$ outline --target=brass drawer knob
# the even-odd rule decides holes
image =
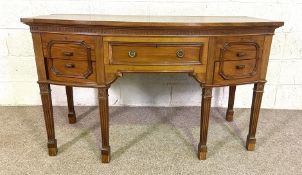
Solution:
[[[131,50],[128,52],[128,56],[131,58],[137,57],[136,56],[136,51],[135,50]]]
[[[63,55],[66,56],[73,56],[73,52],[63,52]]]
[[[237,55],[237,57],[242,57],[246,55],[247,54],[243,52],[239,52],[235,55]]]
[[[178,58],[183,58],[184,56],[184,51],[182,50],[177,50],[176,55]]]
[[[240,65],[236,65],[236,69],[244,69],[245,67],[245,65],[241,64]]]
[[[66,65],[65,63],[65,68],[74,68],[75,66],[75,65],[71,63],[67,63]]]

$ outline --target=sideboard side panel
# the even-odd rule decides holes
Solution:
[[[272,41],[272,37],[274,36],[270,35],[266,35],[264,41],[264,43],[262,55],[262,61],[260,66],[261,66],[260,80],[265,80],[266,78],[267,69],[269,58],[271,46]]]
[[[206,84],[209,85],[213,84],[214,65],[215,61],[216,61],[215,54],[215,37],[211,36],[213,37],[209,37],[209,43],[207,63],[206,72]]]
[[[101,85],[105,85],[105,75],[104,58],[104,53],[103,44],[103,40],[102,36],[97,36],[96,39],[96,47],[95,51],[96,59],[96,63],[97,79],[97,84]]]
[[[32,34],[33,44],[34,48],[36,64],[38,76],[38,80],[41,81],[46,81],[47,79],[47,75],[45,61],[42,46],[42,42],[40,33],[35,33],[37,32],[33,33]]]

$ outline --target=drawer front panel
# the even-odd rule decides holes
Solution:
[[[87,47],[84,42],[70,41],[65,42],[61,41],[54,41],[50,43],[49,44],[48,53],[47,58],[53,58],[77,60],[91,60],[91,48]]]
[[[109,64],[123,64],[146,65],[154,65],[177,64],[201,64],[201,59],[203,48],[202,43],[196,44],[182,44],[160,43],[116,43],[112,43],[112,57]]]
[[[166,66],[185,65],[205,65],[207,60],[208,37],[194,37],[190,38],[182,37],[103,37],[104,45],[104,58],[105,64],[112,65],[136,65],[145,66],[162,65]]]
[[[258,59],[261,53],[261,48],[263,47],[264,37],[265,36],[243,36],[241,37],[218,37],[216,42],[216,46],[215,55],[217,59],[218,57],[220,61],[229,60],[235,60],[254,59]]]
[[[225,61],[220,63],[219,68],[219,73],[225,80],[232,79],[243,78],[250,77],[256,74],[256,61],[254,58],[253,60],[235,61]]]
[[[48,59],[48,62],[47,60],[48,65],[49,79],[52,80],[56,81],[69,80],[75,82],[95,82],[96,78],[95,71],[95,64],[94,62],[80,61],[69,60],[57,59]]]
[[[82,60],[95,60],[95,41],[94,36],[76,35],[70,35],[50,34],[42,34],[42,40],[44,56],[48,58],[52,58],[54,59],[58,58],[61,59]]]
[[[220,53],[220,59],[221,61],[228,60],[235,60],[252,59],[257,59],[257,58],[259,54],[259,45],[251,42],[229,42],[223,49]]]
[[[259,68],[257,64],[257,60],[255,59],[250,59],[252,60],[232,61],[217,62],[215,63],[214,82],[216,84],[226,84],[232,82],[240,83],[244,83],[249,81],[253,81],[257,79],[258,77]]]

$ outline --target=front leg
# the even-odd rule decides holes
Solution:
[[[108,97],[108,87],[102,87],[98,89],[99,106],[100,118],[101,132],[102,142],[101,155],[101,159],[103,163],[109,163],[110,159],[110,155],[109,136],[109,116]]]
[[[235,94],[236,90],[236,86],[230,86],[229,89],[229,93],[228,106],[226,114],[226,120],[229,121],[233,121],[234,107]]]
[[[76,123],[76,116],[74,108],[73,95],[73,87],[69,86],[66,86],[66,92],[68,107],[68,115],[69,123],[72,124]]]
[[[45,83],[40,83],[39,85],[40,89],[40,93],[42,102],[43,109],[45,122],[47,132],[48,142],[48,144],[47,142],[49,156],[56,156],[57,152],[57,142],[55,138],[54,122],[53,115],[53,109],[52,105],[51,92],[50,85]]]
[[[200,142],[198,146],[198,158],[201,160],[205,160],[207,156],[207,147],[206,145],[207,141],[208,127],[209,121],[209,117],[211,106],[212,91],[212,87],[203,87],[202,90],[202,97],[201,112],[200,131]]]
[[[246,149],[250,151],[253,151],[255,148],[256,141],[255,134],[256,136],[256,131],[259,115],[262,98],[262,97],[264,90],[264,86],[265,82],[259,82],[254,84],[253,97],[251,111],[250,117],[249,132],[247,138],[246,145]]]

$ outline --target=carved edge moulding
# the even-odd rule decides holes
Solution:
[[[249,27],[240,27],[224,26],[220,28],[218,27],[205,27],[207,28],[197,27],[193,29],[190,27],[182,27],[178,28],[164,27],[148,27],[148,29],[141,27],[115,27],[93,26],[89,26],[89,28],[81,27],[77,25],[68,25],[70,26],[62,25],[41,25],[34,24],[30,25],[30,32],[46,32],[57,33],[66,32],[76,34],[82,34],[86,33],[92,35],[101,35],[105,36],[114,34],[117,35],[124,35],[128,36],[133,35],[137,36],[138,35],[165,35],[186,36],[190,35],[192,36],[196,35],[196,36],[200,35],[205,36],[226,35],[230,35],[234,34],[235,29],[237,34],[274,34],[274,28],[268,27],[253,27],[252,29]]]

